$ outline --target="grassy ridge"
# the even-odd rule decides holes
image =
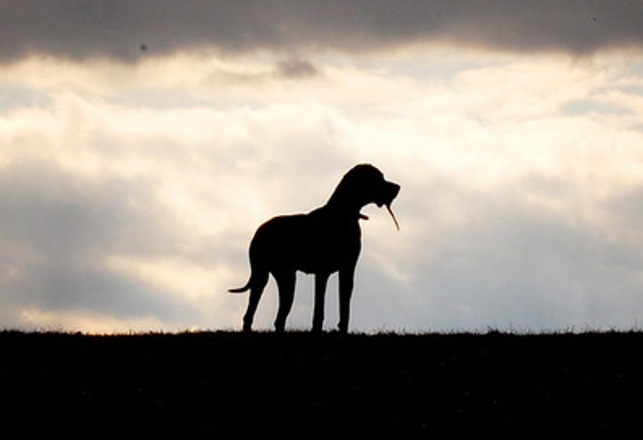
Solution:
[[[527,433],[589,435],[593,438],[614,438],[638,428],[643,399],[643,333],[528,335],[489,334],[485,335],[354,335],[291,333],[280,335],[268,333],[245,334],[227,332],[114,336],[91,336],[64,334],[0,332],[0,394],[10,409],[4,411],[4,429],[14,426],[26,434],[75,434],[91,436],[96,433],[124,436],[179,435],[183,438],[214,438],[228,432],[240,437],[278,435],[281,431],[294,438],[427,438],[435,435],[491,432],[496,436],[520,436]]]

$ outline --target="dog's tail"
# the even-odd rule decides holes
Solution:
[[[261,259],[258,259],[252,243],[251,242],[250,255],[250,275],[246,284],[242,287],[228,289],[228,292],[236,294],[245,292],[253,288],[263,289],[268,281],[269,272],[262,263]],[[253,237],[253,244],[255,240]]]
[[[249,280],[245,286],[237,288],[234,288],[228,289],[229,294],[230,293],[236,293],[234,294],[242,293],[248,291],[251,287],[251,280]]]

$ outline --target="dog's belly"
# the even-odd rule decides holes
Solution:
[[[354,264],[355,258],[346,258],[349,254],[347,249],[336,248],[327,246],[318,247],[309,249],[302,252],[296,252],[293,254],[292,265],[295,269],[307,273],[333,273],[348,265]]]

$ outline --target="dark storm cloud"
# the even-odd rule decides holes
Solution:
[[[34,53],[43,53],[80,59],[102,55],[130,62],[146,56],[195,49],[213,49],[225,52],[241,52],[262,49],[281,51],[323,50],[364,51],[383,49],[415,42],[446,42],[514,51],[558,50],[581,54],[618,46],[640,46],[643,42],[643,3],[617,0],[548,2],[506,0],[450,1],[316,0],[293,1],[275,0],[258,1],[244,0],[231,1],[109,0],[26,0],[18,2],[6,0],[0,2],[0,60],[9,61]]]
[[[221,80],[234,84],[259,84],[275,80],[303,80],[316,77],[323,75],[323,72],[314,64],[307,60],[299,58],[288,58],[277,62],[269,68],[252,72],[247,72],[232,70],[220,69],[211,73],[208,80],[215,82]]]
[[[315,65],[309,61],[296,58],[282,61],[277,64],[277,70],[278,76],[288,79],[294,79],[312,77],[318,75],[319,72]]]

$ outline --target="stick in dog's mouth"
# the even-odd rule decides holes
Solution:
[[[398,222],[391,208],[391,203],[388,203],[387,202],[386,207],[393,220],[398,231],[400,230],[400,227]]]

